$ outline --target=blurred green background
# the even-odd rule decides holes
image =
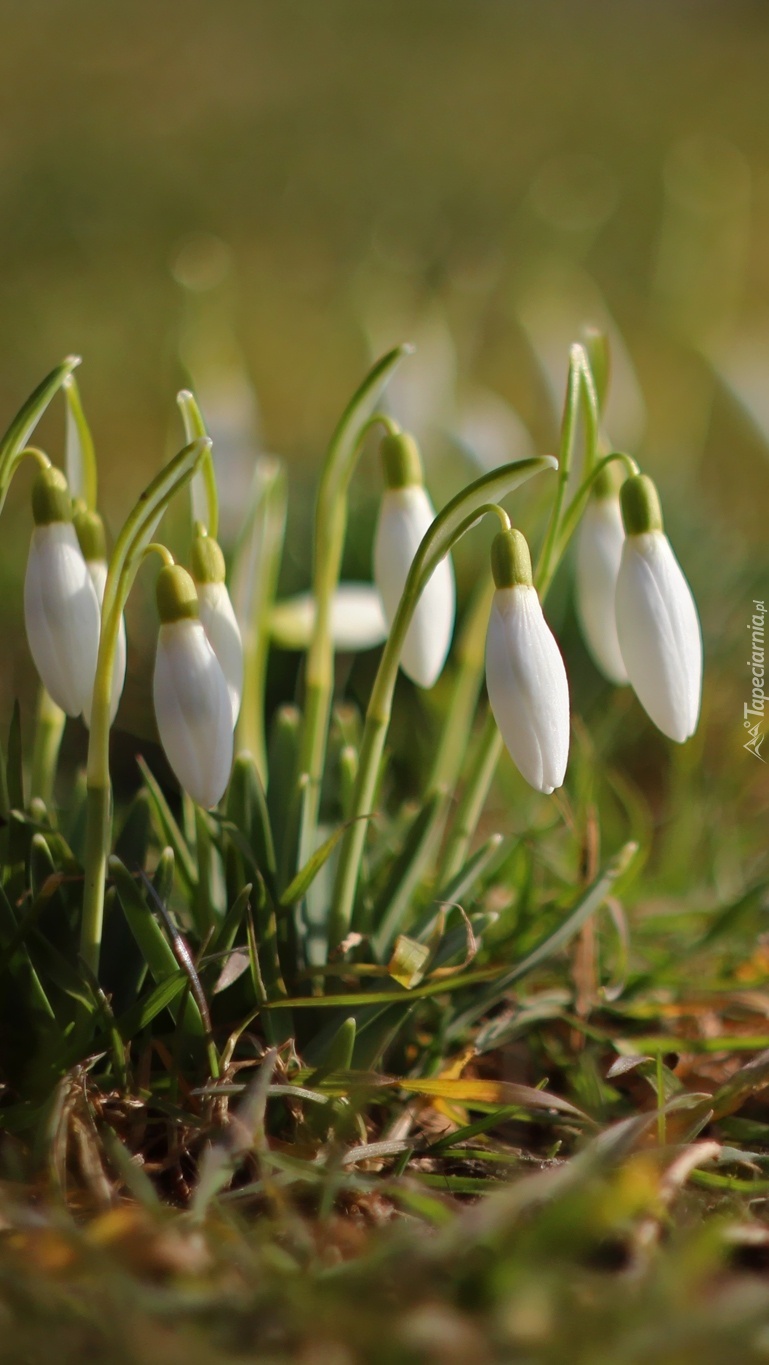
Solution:
[[[607,327],[616,361],[606,428],[613,443],[634,451],[661,483],[672,538],[701,603],[708,661],[703,737],[681,762],[701,767],[704,784],[731,774],[724,813],[760,818],[768,800],[763,766],[742,750],[742,707],[748,684],[744,638],[753,598],[769,596],[769,14],[761,0],[379,0],[133,0],[127,7],[87,0],[3,2],[0,55],[0,417],[6,423],[44,372],[69,351],[84,355],[79,381],[100,454],[103,508],[113,533],[143,483],[181,438],[173,395],[191,373],[226,464],[225,489],[236,509],[257,449],[279,452],[291,462],[294,505],[283,573],[284,591],[309,582],[308,502],[314,472],[336,418],[375,351],[408,338],[419,348],[393,387],[392,408],[423,440],[436,502],[487,465],[554,444],[570,343],[586,322]],[[21,574],[29,531],[26,472],[8,500],[2,535],[2,714],[20,694],[27,720],[32,714],[31,670],[21,634]],[[609,700],[575,638],[564,577],[550,607],[569,656],[578,710],[611,719],[641,768],[664,752],[625,693]],[[150,735],[151,577],[146,573],[132,608],[132,653],[119,726]],[[348,573],[366,578],[378,482],[371,458],[357,480]],[[61,459],[63,419],[59,404],[39,432],[55,459]],[[478,548],[457,557],[464,592],[481,568]]]

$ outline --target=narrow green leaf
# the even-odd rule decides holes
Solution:
[[[383,958],[400,929],[413,903],[414,892],[424,867],[425,856],[433,847],[437,813],[446,805],[446,797],[436,792],[420,809],[413,820],[400,853],[391,863],[389,875],[372,911],[371,922],[374,927],[374,947],[377,958]]]
[[[10,808],[20,811],[25,811],[25,805],[23,767],[23,755],[21,731],[21,719],[19,702],[15,699],[9,734],[6,763],[6,778],[8,797]]]
[[[188,987],[187,978],[178,966],[175,975],[166,977],[150,991],[148,995],[124,1012],[117,1020],[117,1027],[122,1038],[129,1041],[149,1025],[164,1009],[169,1008],[174,1015],[178,1013],[179,999]]]
[[[279,904],[284,907],[294,904],[304,896],[319,872],[343,837],[348,827],[347,822],[336,829],[311,856],[293,879],[280,898]],[[363,815],[358,819],[365,820],[373,819],[372,815]]]
[[[143,891],[119,859],[113,855],[109,861],[109,872],[114,881],[123,911],[153,978],[158,984],[170,977],[175,977],[180,968],[173,951],[163,931],[147,903]],[[194,998],[190,997],[185,1008],[185,1023],[191,1032],[199,1037],[204,1036],[206,1032],[200,1010]],[[176,1020],[181,1013],[178,1001],[170,1009]]]
[[[227,797],[227,816],[242,834],[249,845],[259,870],[269,884],[274,882],[276,871],[275,847],[266,797],[255,761],[250,754],[242,753],[235,760]]]
[[[188,845],[174,817],[157,781],[143,758],[139,756],[137,762],[145,782],[155,816],[159,826],[163,842],[168,844],[173,849],[180,876],[189,892],[194,892],[197,885],[197,875],[194,861]]]

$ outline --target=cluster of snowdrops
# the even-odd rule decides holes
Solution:
[[[389,356],[379,363],[380,383],[369,382],[330,453],[321,485],[309,658],[372,637],[372,622],[353,596],[339,595],[339,567],[349,478],[368,431],[379,421],[386,431],[380,445],[384,483],[373,553],[373,576],[395,671],[400,667],[421,689],[434,686],[447,660],[455,622],[455,590],[450,551],[453,542],[487,513],[500,521],[490,554],[494,588],[486,638],[486,683],[493,716],[514,763],[533,788],[548,794],[564,783],[570,739],[569,688],[562,654],[543,613],[541,598],[572,535],[577,532],[576,605],[588,647],[596,664],[614,684],[630,683],[651,719],[667,737],[682,743],[694,733],[699,714],[702,671],[701,632],[692,594],[663,528],[657,489],[630,456],[608,450],[588,351],[577,345],[573,350],[567,405],[584,408],[587,436],[575,492],[571,493],[575,420],[566,423],[559,459],[542,457],[505,466],[475,481],[437,517],[425,487],[418,444],[388,413],[369,414],[387,377]],[[118,709],[125,673],[126,650],[123,608],[138,565],[148,554],[161,558],[156,590],[159,625],[153,687],[158,734],[181,787],[202,807],[215,807],[227,788],[244,685],[243,621],[239,621],[228,590],[224,555],[215,535],[216,458],[193,397],[181,394],[190,442],[141,496],[109,555],[99,510],[29,440],[30,421],[17,422],[4,464],[8,477],[25,455],[39,461],[31,497],[34,524],[23,593],[29,647],[44,687],[55,705],[90,726],[89,783],[103,798],[89,814],[94,830],[86,882],[96,939],[106,851],[104,788],[108,786],[108,733]],[[500,506],[500,497],[532,474],[557,469],[550,518],[535,571],[526,537]],[[177,563],[168,547],[154,538],[166,505],[190,479],[204,490],[192,506],[210,510],[195,519],[189,569]],[[62,384],[80,408],[69,361],[49,391]],[[81,469],[88,428],[71,427]],[[322,749],[328,717],[314,714],[314,734]],[[376,770],[376,745],[361,761]],[[307,770],[317,764],[309,744]]]

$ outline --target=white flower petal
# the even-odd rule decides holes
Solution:
[[[386,490],[382,499],[374,549],[374,577],[381,596],[388,625],[392,625],[411,564],[422,539],[434,519],[434,509],[423,486],[410,485],[402,488]],[[441,673],[451,642],[455,613],[455,585],[450,556],[446,556],[437,566],[421,596],[405,639],[401,660],[402,670],[423,689],[432,687]]]
[[[200,620],[182,619],[160,626],[154,676],[154,702],[159,735],[170,764],[181,785],[198,804],[205,807],[215,806],[221,798],[229,781],[233,750],[232,708],[226,681]]]
[[[570,726],[568,681],[560,650],[545,620],[536,590],[531,586],[519,585],[509,588],[497,589],[494,595],[486,642],[486,676],[490,704],[507,749],[523,776],[534,788],[548,794],[563,783],[568,759]]]
[[[375,648],[387,638],[388,628],[379,591],[370,584],[347,583],[339,585],[332,600],[331,625],[334,649],[344,653]],[[275,605],[271,619],[272,635],[275,642],[285,649],[304,649],[310,642],[317,614],[313,593],[302,593],[283,600]]]
[[[113,668],[110,716],[110,725],[114,721],[122,694],[125,681],[127,650],[124,618],[121,614]],[[96,592],[98,603],[101,608],[103,601],[108,569],[105,560],[87,560],[86,565]],[[92,698],[89,694],[87,705],[83,708],[83,718],[86,726],[90,728]]]
[[[72,525],[63,521],[35,527],[32,534],[24,588],[25,623],[31,652],[43,684],[56,704],[69,715],[77,716],[90,701],[95,676],[100,626],[99,603]]]
[[[237,721],[240,709],[243,687],[244,665],[241,634],[226,585],[222,582],[197,583],[200,619],[224,674],[230,697],[233,727]]]
[[[626,537],[617,585],[616,614],[619,641],[630,681],[641,703],[657,727],[671,739],[682,743],[693,734],[699,717],[702,677],[702,642],[699,621],[691,591],[667,538],[660,530]]]
[[[612,682],[618,685],[627,684],[628,678],[617,635],[615,608],[615,594],[625,536],[618,496],[591,501],[586,508],[580,528],[576,560],[576,607],[585,643],[597,667]]]

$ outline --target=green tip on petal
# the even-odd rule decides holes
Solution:
[[[608,464],[603,466],[596,475],[592,487],[592,496],[595,501],[603,501],[616,497],[619,492],[622,482],[622,472],[619,467],[618,461],[613,460]]]
[[[32,508],[35,524],[39,526],[60,522],[72,522],[72,503],[66,478],[60,470],[50,466],[39,471],[35,478],[32,489]]]
[[[198,584],[217,583],[224,583],[226,574],[224,555],[218,543],[213,537],[198,533],[193,539],[191,555],[192,573],[194,579]]]
[[[635,475],[625,480],[620,491],[621,510],[626,535],[640,535],[653,531],[663,531],[663,521],[659,497],[654,483],[647,475]]]
[[[78,502],[75,507],[73,515],[73,522],[83,556],[86,561],[105,561],[107,557],[106,552],[106,540],[104,526],[102,519],[98,512],[88,509],[84,503]]]
[[[526,539],[521,532],[515,529],[499,532],[492,543],[491,552],[491,563],[494,580],[497,589],[503,589],[521,585],[532,586],[533,580],[530,552]]]
[[[169,565],[162,568],[158,577],[156,587],[156,596],[158,612],[162,623],[166,624],[185,619],[197,619],[199,615],[198,596],[193,578],[185,569],[178,565]]]
[[[423,472],[420,454],[415,438],[404,432],[397,434],[389,434],[383,438],[380,447],[380,452],[383,464],[385,479],[388,489],[397,489],[409,486],[421,486],[423,482]]]

